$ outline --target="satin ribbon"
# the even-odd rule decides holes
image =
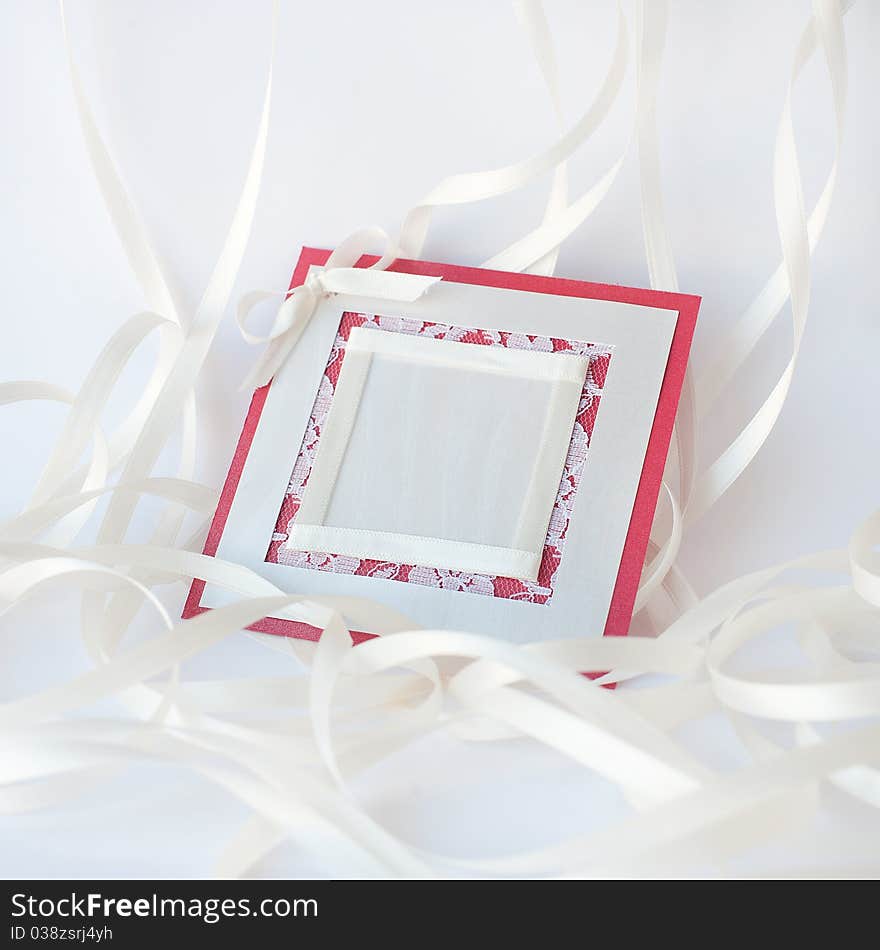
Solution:
[[[252,291],[241,299],[237,312],[237,322],[243,338],[250,344],[269,344],[264,354],[243,382],[242,389],[253,389],[267,384],[280,368],[305,331],[321,299],[332,294],[348,294],[387,301],[414,302],[442,278],[385,271],[395,258],[388,235],[380,228],[366,228],[353,233],[334,250],[321,270],[311,272],[303,284],[289,291],[277,312],[269,333],[265,336],[255,335],[247,329],[247,319],[255,305],[278,295],[264,291]],[[379,260],[368,268],[358,268],[354,266],[360,258],[375,249],[377,242],[385,248]]]
[[[191,315],[179,313],[135,209],[94,123],[84,90],[71,60],[77,110],[98,182],[152,312],[134,317],[114,335],[76,396],[41,383],[6,384],[0,402],[46,397],[71,404],[69,417],[29,505],[0,529],[0,612],[11,616],[24,600],[72,582],[84,595],[83,635],[91,670],[0,705],[0,810],[9,813],[58,806],[139,761],[185,766],[246,804],[253,814],[229,842],[214,871],[222,876],[243,874],[281,842],[290,838],[338,874],[380,876],[584,876],[687,873],[710,864],[720,874],[752,847],[808,828],[818,808],[817,785],[827,780],[868,806],[880,806],[879,726],[863,718],[876,715],[880,679],[876,633],[880,597],[880,512],[856,530],[848,550],[814,554],[733,580],[698,600],[676,567],[692,454],[685,429],[678,464],[686,470],[664,484],[666,523],[658,525],[639,603],[650,606],[660,637],[547,641],[520,647],[461,631],[419,630],[405,618],[369,600],[292,597],[246,568],[190,551],[176,539],[186,514],[210,512],[216,493],[190,481],[195,452],[195,383],[227,300],[252,220],[263,157],[271,89],[271,67],[247,179],[221,255],[200,306]],[[630,816],[588,835],[574,835],[546,849],[468,860],[426,851],[393,834],[359,804],[351,783],[366,770],[439,730],[470,742],[527,736],[617,784],[634,810]],[[666,7],[652,4],[639,24],[639,103],[636,116],[649,273],[654,286],[674,287],[675,271],[662,216],[653,111]],[[254,636],[252,641],[278,652],[278,677],[190,680],[179,664],[269,613],[303,620],[325,631],[318,645]],[[605,83],[585,117],[536,160],[448,180],[432,196],[437,203],[473,200],[515,189],[539,174],[559,171],[574,149],[587,140],[618,94],[625,23]],[[776,168],[780,231],[799,330],[803,324],[814,228],[794,206],[796,162],[785,114]],[[547,258],[611,186],[604,176],[572,205],[562,209],[556,184],[544,220],[508,258],[519,266],[552,266]],[[105,437],[99,421],[119,375],[136,349],[155,330],[161,349],[143,396],[117,429]],[[720,713],[741,738],[750,762],[730,774],[702,761],[681,741],[680,726]],[[819,0],[796,56],[795,76],[817,43],[822,46],[838,106],[843,100],[846,66],[839,6]],[[234,593],[240,600],[188,621],[175,621],[154,588],[195,576]],[[794,628],[801,653],[789,670],[739,674],[733,662],[738,653],[783,624]],[[168,503],[150,544],[125,543],[131,513],[143,493]],[[524,16],[556,109],[555,63],[539,5],[525,4]],[[176,477],[153,476],[152,466],[181,419],[185,446]],[[304,322],[302,301],[290,303],[269,349],[293,346]],[[123,650],[122,636],[143,604],[155,614],[156,635]],[[402,235],[420,249],[432,204],[421,203]],[[111,497],[94,545],[77,541],[99,499]],[[127,718],[83,717],[92,702],[111,697],[121,703]],[[771,740],[753,724],[758,720],[795,725],[793,743]],[[315,279],[299,296],[352,291]],[[383,633],[353,650],[348,626]],[[367,247],[363,235],[348,249],[347,265]],[[594,683],[578,674],[585,668],[611,671]],[[752,455],[761,445],[753,429],[746,440]],[[846,864],[844,870],[877,872],[871,865]],[[596,683],[622,683],[612,694]]]

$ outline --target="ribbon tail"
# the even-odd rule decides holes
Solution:
[[[284,363],[293,349],[297,344],[310,321],[311,309],[298,312],[293,323],[285,333],[270,341],[261,357],[245,378],[239,389],[243,390],[260,388],[268,384]]]
[[[277,353],[281,348],[278,341],[274,341],[268,344],[263,354],[243,379],[239,387],[239,391],[247,391],[261,388],[269,383],[276,373],[281,361]]]

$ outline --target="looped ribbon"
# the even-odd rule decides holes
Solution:
[[[27,508],[0,528],[0,614],[47,585],[72,579],[83,591],[83,641],[94,668],[0,704],[0,813],[15,814],[65,803],[141,759],[186,766],[254,812],[219,857],[216,874],[239,876],[288,837],[329,867],[352,876],[624,876],[635,868],[681,876],[736,858],[739,873],[748,849],[810,827],[818,783],[827,781],[866,805],[880,808],[880,726],[864,718],[880,715],[880,670],[875,629],[880,596],[880,512],[859,526],[848,551],[821,552],[738,577],[698,601],[675,566],[688,491],[667,491],[673,528],[647,573],[639,600],[647,606],[651,588],[666,588],[676,613],[658,623],[659,637],[581,638],[517,645],[465,632],[419,629],[376,602],[287,595],[265,577],[232,562],[195,553],[177,540],[184,513],[213,511],[213,493],[191,480],[195,461],[195,383],[225,310],[250,229],[266,146],[271,69],[248,173],[221,255],[197,312],[178,317],[162,269],[102,141],[72,59],[70,65],[78,114],[105,201],[153,312],[132,317],[110,340],[77,395],[27,380],[0,386],[0,404],[40,398],[72,404],[69,419]],[[361,808],[348,783],[439,728],[476,742],[527,736],[617,785],[636,811],[624,821],[540,849],[472,860],[415,848]],[[396,254],[382,231],[355,232],[284,301],[268,338],[253,336],[243,326],[252,305],[272,294],[257,292],[242,300],[238,320],[246,339],[270,344],[253,377],[267,381],[295,346],[324,295],[347,292],[403,301],[417,299],[434,280],[387,272]],[[836,163],[805,228],[789,100],[778,139],[777,200],[785,263],[720,348],[725,362],[708,373],[710,397],[733,374],[791,293],[798,344],[809,298],[809,254],[822,228],[833,190]],[[673,288],[676,275],[662,212],[654,110],[667,4],[641,2],[639,140],[646,240],[652,284]],[[397,240],[406,255],[417,258],[432,208],[502,194],[555,167],[596,127],[621,88],[623,56],[616,55],[594,109],[542,156],[494,172],[455,176],[423,202]],[[317,645],[273,637],[265,645],[309,667],[309,674],[195,680],[181,674],[179,664],[267,615],[298,619],[324,630]],[[847,69],[841,21],[854,0],[814,0],[814,13],[797,48],[795,75],[819,46],[825,54],[841,130]],[[502,270],[534,266],[582,222],[609,187],[620,161],[588,192],[492,260]],[[766,439],[788,390],[794,359],[785,375],[689,510],[702,511],[730,484]],[[121,426],[104,438],[100,416],[129,357],[152,331],[160,333],[160,353],[144,394]],[[720,712],[754,761],[723,773],[699,761],[673,729]],[[176,623],[150,587],[196,576],[233,594],[230,604]],[[794,669],[736,672],[736,653],[782,625],[793,627],[802,653]],[[171,503],[147,544],[127,543],[126,531],[141,493]],[[525,16],[553,91],[556,70],[540,3],[522,0]],[[152,469],[182,414],[183,448],[176,478],[154,477]],[[153,608],[158,635],[122,650],[122,638],[143,604]],[[110,499],[95,544],[70,546],[104,494]],[[845,576],[845,586],[785,583],[783,575],[809,571]],[[131,715],[121,718],[77,714],[112,696]],[[371,268],[354,267],[379,234],[389,251]],[[758,718],[794,726],[792,745],[751,723]],[[612,693],[595,687],[649,675],[665,679]],[[383,634],[354,648],[342,611],[351,626]],[[579,674],[585,669],[610,671],[593,682]],[[108,485],[108,474],[122,463],[121,479]],[[81,464],[91,436],[92,462]]]
[[[346,294],[409,303],[421,298],[429,288],[442,279],[438,276],[427,276],[387,271],[397,256],[396,246],[382,228],[368,227],[352,232],[332,253],[322,270],[313,269],[302,284],[286,292],[267,336],[255,335],[247,329],[247,318],[257,304],[277,296],[276,292],[256,290],[241,297],[237,311],[237,322],[243,338],[250,344],[268,344],[262,356],[242,383],[242,390],[265,386],[279,370],[301,338],[309,324],[321,299],[332,294]],[[369,267],[356,267],[357,262],[379,242],[385,249],[379,260]]]

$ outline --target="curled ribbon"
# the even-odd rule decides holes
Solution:
[[[151,309],[118,329],[77,395],[28,381],[0,387],[0,403],[46,398],[72,404],[68,423],[25,511],[0,527],[0,614],[13,609],[34,591],[72,580],[83,589],[83,637],[93,666],[81,674],[0,703],[0,814],[61,805],[138,760],[184,765],[247,805],[252,815],[228,844],[214,871],[221,876],[240,875],[286,838],[345,876],[515,875],[570,876],[703,870],[804,825],[817,809],[816,787],[825,780],[869,806],[880,807],[880,666],[876,630],[880,592],[880,513],[865,520],[847,550],[815,554],[734,579],[698,602],[675,567],[688,491],[667,491],[672,528],[644,577],[640,602],[661,586],[679,608],[659,624],[659,638],[584,638],[516,646],[465,632],[419,629],[375,602],[349,598],[301,599],[242,566],[195,553],[177,539],[183,514],[211,512],[214,493],[191,481],[195,425],[193,387],[233,285],[250,226],[265,149],[272,68],[245,185],[222,253],[198,311],[178,317],[156,258],[98,133],[72,61],[76,107],[99,184]],[[525,735],[616,784],[635,810],[620,821],[541,849],[470,860],[426,850],[395,834],[359,803],[351,783],[370,767],[439,729],[471,742]],[[270,294],[249,294],[238,315],[245,338],[270,344],[254,378],[266,382],[304,332],[320,298],[333,292],[414,301],[435,281],[387,272],[395,254],[384,232],[371,228],[351,235],[334,253],[331,266],[313,274],[284,301],[268,337],[258,338],[244,327],[250,307]],[[449,180],[401,233],[400,247],[420,248],[431,207],[480,199],[521,186],[538,173],[558,168],[608,111],[620,86],[625,31],[598,100],[565,140],[532,162]],[[280,663],[280,676],[205,679],[181,676],[179,664],[268,614],[300,619],[325,631],[317,645],[266,637],[284,661],[306,663],[309,675]],[[653,115],[665,3],[646,5],[640,38],[640,147],[646,240],[652,283],[670,286],[676,275],[662,217]],[[100,413],[131,353],[153,331],[160,333],[160,355],[141,399],[118,430],[103,436]],[[752,761],[733,771],[702,763],[674,730],[709,713],[724,714]],[[846,73],[841,20],[852,0],[816,0],[794,70],[821,44],[840,106]],[[606,178],[515,246],[507,266],[542,266],[611,184]],[[764,309],[769,316],[789,288],[797,300],[798,334],[806,314],[809,255],[816,229],[797,215],[779,215],[789,279]],[[177,621],[150,588],[196,575],[240,598],[192,620]],[[735,655],[782,624],[792,625],[806,666],[738,673]],[[125,543],[132,509],[143,493],[170,503],[148,544]],[[153,476],[152,467],[182,416],[184,452],[177,479]],[[797,169],[786,106],[781,141],[780,210],[786,210]],[[555,71],[540,3],[523,2],[555,100]],[[155,636],[135,645],[120,645],[132,618],[144,604],[154,610]],[[111,501],[93,545],[77,540],[86,519],[104,493]],[[72,715],[112,696],[130,716]],[[752,720],[794,724],[792,743],[766,736]],[[595,687],[659,673],[665,680],[610,692]],[[878,874],[875,847],[865,863],[830,869],[835,873]],[[388,250],[371,269],[353,266],[379,239]],[[384,634],[353,650],[349,624]],[[803,572],[821,572],[838,585],[803,586]],[[732,470],[737,474],[766,437],[764,430]],[[578,675],[583,669],[610,670],[597,682]],[[818,218],[822,222],[832,190],[826,185]],[[740,345],[730,369],[751,346]],[[91,461],[79,462],[91,441]]]
[[[247,327],[247,318],[258,303],[279,295],[270,291],[252,291],[242,296],[237,311],[237,323],[244,339],[251,344],[268,344],[264,353],[242,384],[242,390],[265,386],[278,371],[305,331],[321,299],[332,294],[345,294],[403,302],[414,302],[442,278],[387,271],[396,255],[389,237],[380,227],[369,227],[352,232],[332,253],[323,268],[312,270],[303,284],[289,290],[278,310],[268,335],[262,336],[251,333]],[[386,252],[370,267],[355,267],[356,263],[375,246],[377,241],[384,245]]]

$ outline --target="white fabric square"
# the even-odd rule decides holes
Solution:
[[[536,580],[589,360],[572,353],[545,353],[419,337],[359,326],[351,331],[337,385],[298,513],[290,526],[286,547],[299,551],[313,551]]]

